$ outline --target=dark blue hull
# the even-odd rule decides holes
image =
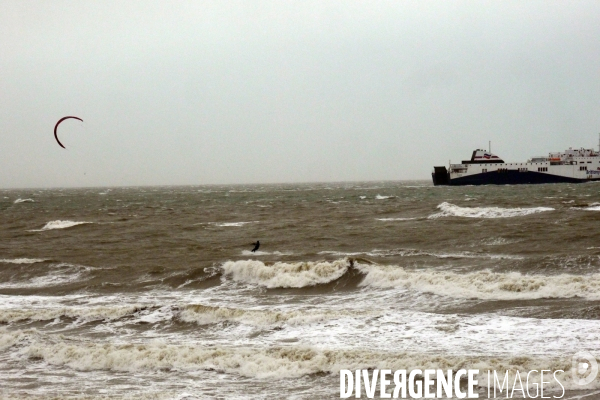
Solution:
[[[449,183],[441,183],[438,175],[436,180],[435,174],[431,174],[434,180],[434,185],[480,185],[486,185],[490,184],[495,185],[533,184],[562,183],[582,183],[592,181],[589,179],[579,179],[560,176],[544,173],[530,171],[526,172],[521,172],[514,170],[499,172],[496,171],[466,176],[452,179],[447,181]],[[595,180],[600,180],[600,179],[592,179]]]

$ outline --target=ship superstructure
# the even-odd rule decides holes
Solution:
[[[448,168],[441,166],[435,166],[432,175],[434,185],[472,185],[495,184],[525,184],[569,182],[574,183],[600,180],[600,152],[593,149],[569,149],[563,152],[551,153],[547,156],[533,157],[526,162],[516,163],[507,163],[499,157],[489,151],[479,149],[472,152],[471,160],[465,160],[458,164],[450,163]]]

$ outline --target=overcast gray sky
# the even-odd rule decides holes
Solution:
[[[493,151],[508,161],[522,161],[532,156],[573,147],[597,147],[600,128],[600,1],[54,1],[0,1],[0,187],[95,186],[429,179],[432,166],[468,158],[474,148],[486,148],[490,139]],[[59,136],[66,149],[59,148],[53,137],[54,122],[66,115],[80,116],[85,122],[67,120],[60,126]]]

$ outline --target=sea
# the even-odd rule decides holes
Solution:
[[[600,183],[542,185],[435,187],[428,181],[291,184],[0,190],[0,399],[340,399],[340,370],[479,369],[478,394],[487,399],[487,371],[520,373],[526,386],[533,390],[540,380],[525,382],[525,373],[534,370],[555,370],[564,390],[551,378],[544,395],[574,399],[600,399],[600,378],[582,387],[575,376],[587,373],[573,363],[574,355],[583,351],[600,359]],[[258,239],[260,248],[250,252]]]

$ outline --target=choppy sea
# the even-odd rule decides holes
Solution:
[[[572,380],[572,355],[583,350],[600,358],[600,185],[594,183],[471,187],[433,187],[429,181],[312,184],[0,190],[0,397],[32,399],[139,399],[278,398],[301,399],[340,398],[340,369],[480,369],[481,397],[485,397],[485,371],[489,369],[516,371],[557,369],[568,399],[600,396],[600,379],[582,389]],[[257,252],[250,252],[256,239],[262,244]]]

